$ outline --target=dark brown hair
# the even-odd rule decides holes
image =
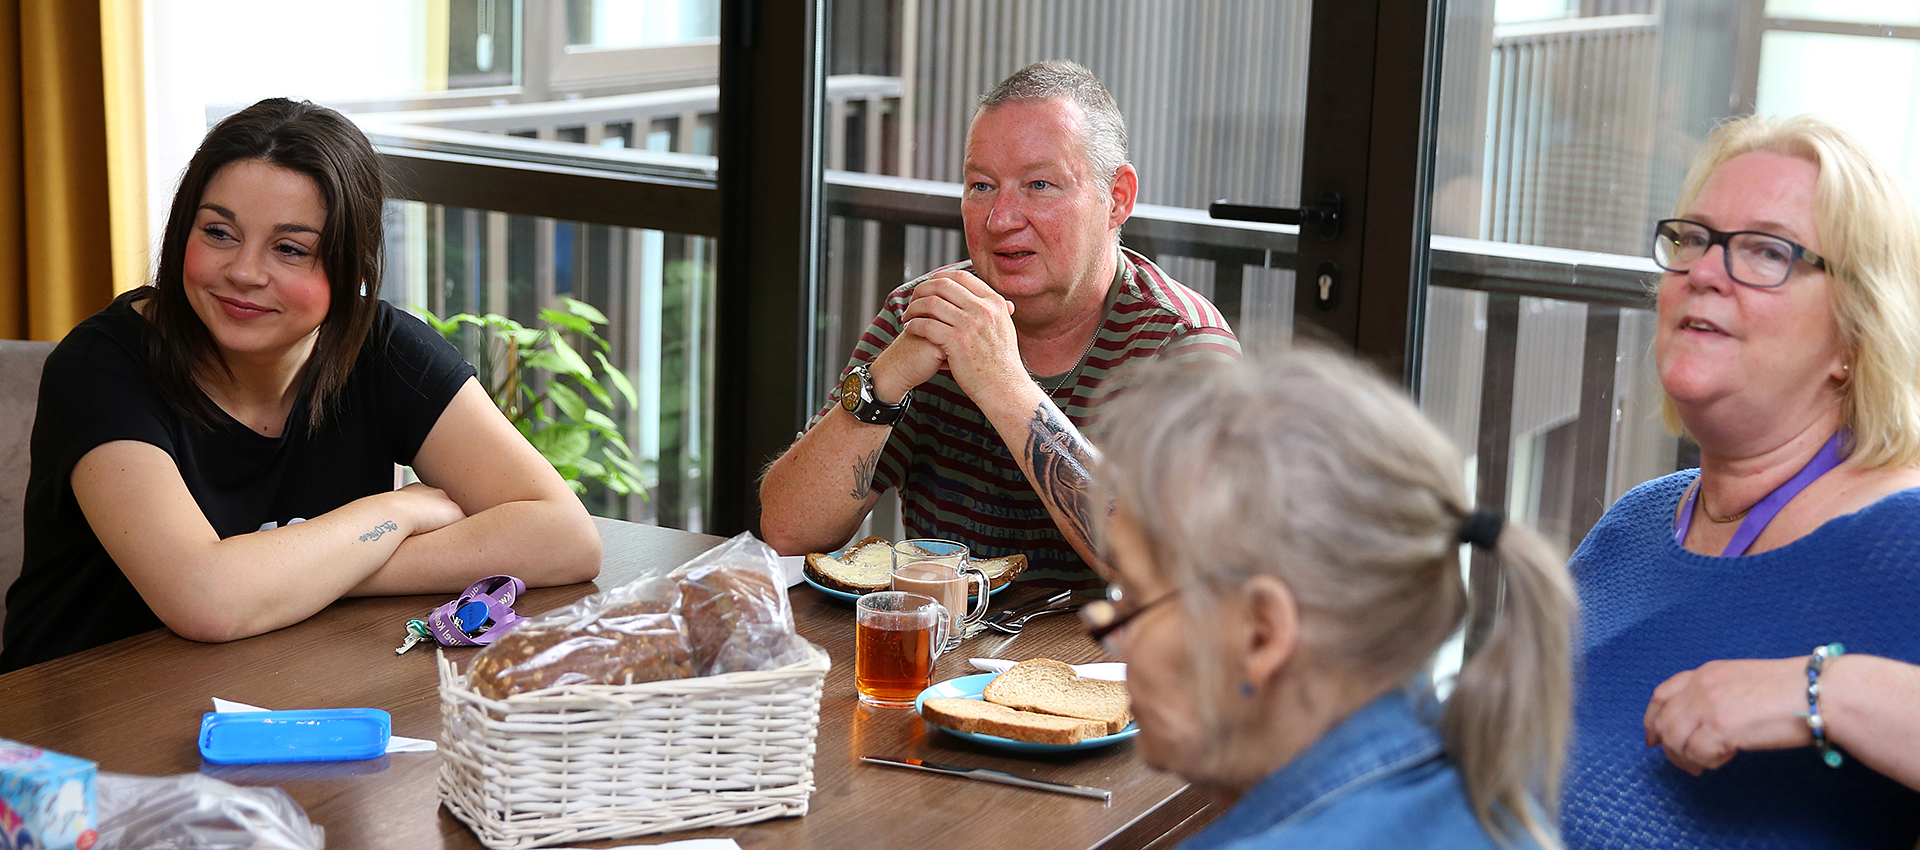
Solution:
[[[330,286],[329,306],[301,381],[311,384],[307,428],[315,432],[336,402],[359,355],[376,313],[382,277],[384,180],[378,159],[365,135],[339,112],[304,101],[264,99],[220,121],[211,129],[184,171],[172,202],[146,316],[151,367],[161,396],[175,409],[203,423],[217,419],[218,409],[198,385],[198,380],[230,372],[211,335],[186,298],[183,277],[185,251],[206,186],[221,169],[236,161],[257,160],[307,176],[316,184],[326,209],[317,254]]]

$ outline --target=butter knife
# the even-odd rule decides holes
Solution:
[[[874,764],[912,769],[1033,789],[1111,801],[1112,794],[1110,790],[1089,786],[1043,781],[983,768],[969,768],[912,758],[894,758],[862,756],[861,761]]]

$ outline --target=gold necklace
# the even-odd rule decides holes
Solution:
[[[1707,507],[1703,489],[1699,485],[1698,478],[1694,483],[1696,490],[1697,502],[1702,514],[1712,522],[1719,524],[1724,524],[1738,521],[1746,517],[1753,507],[1751,506],[1733,515],[1724,518],[1714,516]]]

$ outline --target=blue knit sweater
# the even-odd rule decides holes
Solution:
[[[1572,557],[1585,630],[1575,706],[1575,733],[1564,797],[1563,829],[1568,848],[1913,848],[1920,833],[1920,795],[1848,759],[1838,770],[1826,767],[1811,748],[1740,753],[1720,769],[1693,778],[1669,763],[1660,748],[1645,746],[1643,715],[1655,687],[1671,676],[1715,659],[1805,656],[1817,645],[1838,641],[1854,651],[1920,663],[1920,488],[1896,493],[1854,514],[1838,517],[1785,547],[1745,557],[1721,558],[1690,553],[1674,543],[1672,520],[1679,498],[1698,473],[1690,470],[1645,483],[1628,493],[1603,517]]]

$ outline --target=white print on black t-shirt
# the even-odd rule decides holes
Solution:
[[[258,530],[262,531],[271,530],[280,526],[274,521],[269,521],[262,524]],[[289,526],[296,523],[305,522],[306,518],[297,518],[297,517],[287,521],[285,524]]]

